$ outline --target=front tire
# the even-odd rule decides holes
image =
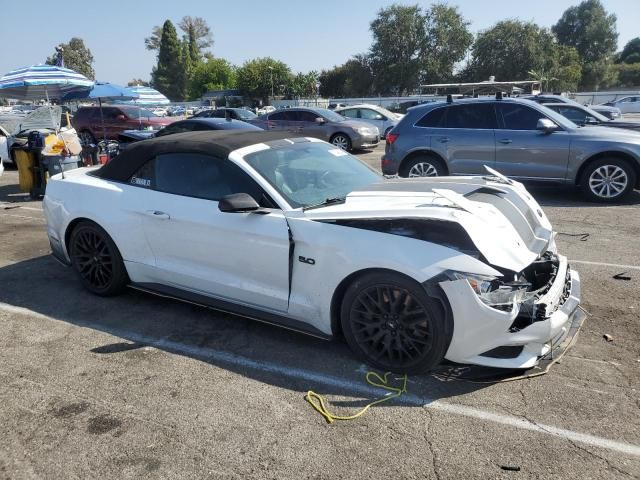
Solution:
[[[608,158],[603,158],[592,163],[586,167],[581,176],[580,183],[583,192],[589,200],[597,202],[609,203],[618,201],[630,193],[633,189],[636,183],[636,174],[632,166],[625,160],[613,157]]]
[[[128,283],[128,276],[119,250],[107,232],[95,223],[87,221],[83,221],[74,228],[70,236],[69,245],[69,254],[73,268],[80,278],[85,288],[98,296],[112,296],[121,292]]]
[[[350,151],[352,150],[352,144],[351,140],[347,134],[341,133],[336,133],[331,139],[331,143],[335,146],[343,150]]]
[[[367,363],[382,370],[411,374],[427,372],[442,361],[449,345],[453,329],[451,321],[441,304],[427,294],[423,287],[416,282],[400,274],[392,272],[377,272],[364,275],[355,280],[346,290],[341,307],[341,325],[347,343],[357,356]]]
[[[446,175],[446,169],[441,161],[429,155],[417,155],[407,161],[402,167],[399,176],[407,178],[430,177],[441,176]]]

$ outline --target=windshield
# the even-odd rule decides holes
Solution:
[[[157,117],[157,115],[151,111],[147,109],[143,108],[132,108],[124,110],[124,112],[128,117],[133,119]]]
[[[318,108],[313,110],[316,113],[323,116],[325,118],[330,122],[341,122],[346,120],[347,119],[343,116],[331,110]]]
[[[282,147],[272,145],[269,149],[249,154],[244,157],[245,161],[270,183],[293,208],[299,208],[317,204],[333,198],[343,198],[353,190],[366,186],[381,180],[381,176],[365,164],[345,151],[324,143],[314,142],[305,142]]]
[[[255,118],[258,116],[248,110],[240,109],[235,110],[235,111],[238,117],[242,120],[250,120]]]

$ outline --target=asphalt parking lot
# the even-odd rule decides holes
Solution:
[[[307,389],[325,394],[338,414],[351,412],[379,395],[363,381],[367,368],[355,360],[342,341],[329,343],[229,315],[134,291],[113,299],[98,298],[84,291],[71,271],[59,265],[50,257],[40,202],[18,192],[16,171],[8,169],[0,179],[0,464],[0,479],[61,478],[446,478],[640,478],[640,191],[623,205],[605,206],[586,203],[571,189],[531,187],[559,234],[559,249],[580,273],[583,284],[583,305],[589,315],[576,344],[547,375],[513,382],[486,384],[440,380],[431,376],[410,377],[406,396],[374,408],[357,420],[329,424],[303,400]],[[383,146],[358,155],[377,168]]]

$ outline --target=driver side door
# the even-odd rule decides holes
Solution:
[[[170,153],[154,157],[132,177],[131,183],[144,189],[139,206],[139,212],[143,218],[145,236],[155,258],[156,277],[161,284],[248,306],[279,312],[287,312],[289,289],[289,229],[283,214],[279,209],[270,209],[269,214],[241,213],[222,213],[218,207],[218,200],[231,193],[247,193],[264,204],[264,192],[246,173],[230,161],[199,154]]]

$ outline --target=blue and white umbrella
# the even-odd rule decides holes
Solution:
[[[9,72],[0,78],[0,97],[11,98],[21,100],[59,99],[72,91],[90,89],[95,83],[83,75],[70,69],[62,67],[49,65],[35,65],[30,67],[24,67]]]
[[[151,87],[141,86],[132,86],[125,89],[133,95],[137,95],[139,97],[123,103],[132,103],[138,105],[166,105],[170,103],[169,99],[161,93]]]

